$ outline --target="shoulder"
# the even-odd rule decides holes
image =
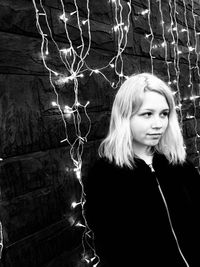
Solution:
[[[111,171],[116,168],[114,164],[110,162],[107,158],[97,157],[94,162],[90,165],[86,179],[91,183],[97,183],[97,180],[101,179],[102,181],[102,176],[105,177],[105,175],[109,173]]]
[[[170,168],[174,170],[185,171],[192,171],[196,173],[198,173],[198,172],[193,163],[188,158],[182,163],[178,163],[174,164],[170,162],[169,161],[164,154],[156,153],[155,154],[154,158],[154,162],[155,166],[159,169],[164,168]]]
[[[156,172],[161,174],[165,176],[168,175],[168,178],[176,178],[176,180],[180,180],[180,178],[183,182],[184,180],[189,178],[194,179],[192,178],[199,179],[200,177],[200,176],[197,169],[194,165],[188,158],[182,163],[178,163],[174,164],[170,162],[169,161],[165,156],[165,155],[157,153],[154,158],[153,161],[153,165]]]
[[[200,177],[197,167],[196,168],[192,161],[187,158],[184,163],[180,164],[176,164],[172,165],[172,168],[175,169],[183,175],[183,178],[192,178],[190,179],[194,178],[199,180]]]
[[[131,170],[127,167],[122,167],[118,166],[115,162],[112,162],[108,159],[104,157],[98,157],[89,169],[88,174],[86,178],[87,184],[89,184],[96,187],[102,185],[106,183],[107,186],[112,183],[114,182],[114,183],[121,179],[122,177],[126,177],[131,174]]]
[[[156,172],[162,176],[167,178],[168,181],[172,179],[174,183],[175,182],[187,184],[199,184],[200,180],[200,176],[198,171],[197,169],[192,162],[188,158],[182,163],[173,164],[169,162],[167,158],[165,156],[161,154],[157,154],[154,161],[154,165]]]
[[[93,171],[98,169],[99,171],[99,169],[103,171],[104,170],[108,170],[110,169],[114,171],[114,170],[119,171],[124,171],[129,169],[128,167],[124,166],[122,167],[117,165],[115,161],[110,161],[108,158],[104,157],[98,157],[95,161],[93,165],[91,166],[91,170]]]

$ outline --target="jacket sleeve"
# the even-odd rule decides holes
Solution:
[[[188,198],[191,203],[194,207],[196,212],[195,212],[196,214],[200,212],[200,175],[198,169],[189,161],[187,161],[185,167],[185,172],[183,173],[184,181],[188,195]],[[195,208],[199,207],[198,208],[198,209]]]
[[[188,223],[188,228],[190,228],[186,230],[184,234],[186,234],[187,232],[186,254],[187,255],[189,260],[190,266],[199,266],[200,262],[199,257],[200,249],[198,243],[199,245],[200,237],[200,176],[198,170],[194,167],[192,163],[188,161],[185,166],[184,169],[183,177],[184,181],[185,193],[187,197],[190,209],[190,211],[186,220]]]

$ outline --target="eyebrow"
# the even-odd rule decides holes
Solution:
[[[144,111],[154,111],[155,109],[146,108],[144,109],[142,110]],[[162,111],[169,111],[171,109],[167,108],[165,109],[160,110]]]

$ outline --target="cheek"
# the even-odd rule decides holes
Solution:
[[[131,133],[133,137],[138,137],[142,135],[142,134],[146,132],[146,130],[150,127],[143,122],[139,120],[135,120],[133,121],[132,121],[130,125],[131,129]]]

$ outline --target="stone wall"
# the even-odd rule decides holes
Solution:
[[[45,67],[41,52],[42,37],[36,26],[36,11],[32,0],[0,0],[0,157],[4,160],[0,161],[0,217],[3,227],[3,240],[4,245],[1,263],[3,267],[38,267],[43,266],[62,253],[66,252],[65,266],[78,266],[81,256],[83,227],[77,227],[73,220],[78,220],[82,213],[79,205],[75,210],[70,204],[81,199],[82,191],[81,182],[77,179],[72,157],[77,152],[82,161],[82,178],[86,177],[89,169],[96,156],[98,145],[107,132],[112,101],[119,85],[125,76],[142,71],[154,72],[169,82],[179,97],[176,103],[181,104],[180,117],[183,124],[183,132],[189,157],[199,168],[199,136],[200,132],[199,83],[200,79],[199,68],[200,5],[198,1],[151,1],[150,13],[145,13],[149,8],[149,1],[136,0],[131,2],[106,0],[100,1],[42,0],[44,11],[38,1],[34,1],[40,13],[46,11],[48,25],[44,15],[39,17],[43,32],[47,34],[49,54],[45,56],[45,61],[50,69],[62,76],[70,74],[60,57],[53,39],[60,49],[70,47],[70,40],[77,52],[80,45],[84,44],[83,55],[89,46],[89,52],[83,61],[78,61],[82,67],[77,74],[85,75],[77,79],[79,87],[75,88],[73,80],[63,84],[59,84],[58,78]],[[90,11],[89,23],[79,25],[76,15],[71,15],[67,21],[68,39],[63,22],[59,18],[62,13],[62,2],[68,15],[78,10],[80,22],[87,20],[88,11]],[[67,114],[61,115],[65,105],[73,108],[74,116]],[[120,13],[124,24],[114,28],[120,20]],[[76,92],[80,106],[73,106],[76,100]],[[57,100],[61,108],[51,104]],[[126,41],[126,27],[130,25]],[[80,126],[77,140],[77,125]],[[68,136],[68,141],[60,142]],[[52,33],[53,40],[49,31],[48,24]],[[76,60],[74,67],[78,64]]]

